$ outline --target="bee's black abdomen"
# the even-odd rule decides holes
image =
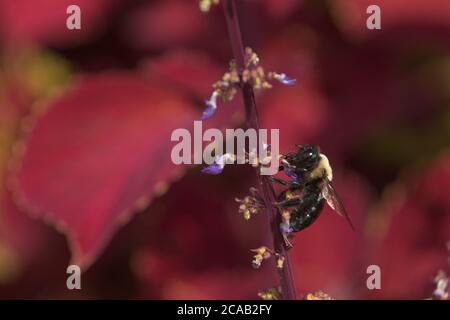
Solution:
[[[318,217],[320,214],[324,204],[324,200],[323,198],[317,199],[314,203],[310,203],[306,205],[295,208],[291,214],[290,225],[293,229],[296,232],[300,231],[311,225]]]
[[[323,208],[324,203],[324,199],[321,195],[321,189],[317,180],[305,186],[302,197],[301,202],[291,213],[290,221],[290,225],[293,229],[296,232],[300,231],[311,225],[319,216]]]

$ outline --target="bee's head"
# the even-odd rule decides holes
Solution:
[[[299,148],[295,158],[296,162],[294,165],[298,168],[307,171],[314,169],[318,164],[320,160],[320,151],[318,147],[314,145],[304,145]]]

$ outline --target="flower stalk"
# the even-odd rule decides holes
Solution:
[[[278,272],[282,299],[289,300],[296,300],[296,293],[294,285],[293,277],[286,245],[283,237],[280,231],[280,226],[282,222],[282,218],[279,210],[272,205],[276,200],[275,192],[270,182],[266,176],[260,175],[259,169],[257,169],[258,187],[259,191],[263,198],[268,217],[268,221],[273,239],[273,248],[283,260],[283,268],[276,268]],[[223,4],[233,55],[240,77],[245,68],[245,52],[240,29],[237,9],[235,0],[223,0]],[[241,88],[245,110],[247,127],[259,130],[260,128],[256,103],[252,86],[248,83],[244,82]]]

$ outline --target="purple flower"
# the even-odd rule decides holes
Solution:
[[[253,260],[252,262],[252,266],[254,269],[258,269],[261,265],[261,262],[259,261]]]
[[[297,182],[299,181],[299,177],[296,173],[295,170],[295,166],[291,165],[286,159],[281,160],[283,167],[285,173],[292,181]]]
[[[205,101],[206,107],[206,108],[203,113],[202,116],[201,120],[206,120],[210,118],[215,112],[217,108],[217,98],[219,94],[218,91],[214,91],[211,96],[210,99]]]
[[[434,280],[436,284],[436,288],[433,293],[433,298],[439,300],[448,300],[450,297],[449,293],[450,283],[450,279],[445,272],[441,271],[439,271],[437,276],[436,276]]]
[[[208,174],[215,175],[219,174],[223,171],[224,167],[227,162],[232,162],[234,161],[236,157],[234,154],[227,153],[223,155],[216,156],[215,159],[214,163],[202,169],[201,172]]]
[[[290,223],[287,221],[280,223],[280,230],[283,235],[288,235],[294,231],[292,227],[290,227]]]
[[[283,237],[285,243],[288,248],[292,247],[292,245],[289,240],[289,236],[294,230],[290,225],[289,219],[288,219],[284,221],[279,225],[280,231]]]
[[[275,72],[274,78],[280,82],[285,85],[290,86],[294,85],[296,83],[296,79],[289,78],[286,74],[282,73],[280,74],[276,74]]]
[[[215,175],[220,174],[222,171],[224,167],[216,163],[214,163],[202,169],[201,172],[208,174]]]
[[[284,171],[285,173],[291,180],[296,181],[298,182],[299,178],[298,176],[293,169],[287,168]]]

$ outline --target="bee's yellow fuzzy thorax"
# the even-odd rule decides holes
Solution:
[[[320,154],[320,159],[319,163],[315,169],[311,172],[310,177],[311,180],[318,178],[320,178],[324,176],[328,178],[329,181],[332,181],[333,176],[331,167],[328,159],[324,154]]]

